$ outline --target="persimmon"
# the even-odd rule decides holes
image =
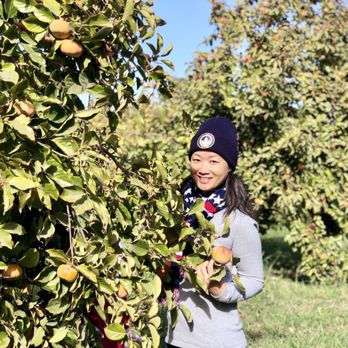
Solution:
[[[117,292],[117,296],[121,298],[122,299],[126,299],[128,295],[128,293],[126,289],[120,284]]]
[[[277,33],[275,34],[274,34],[272,38],[274,42],[275,41],[279,41],[280,39],[280,35],[281,34]]]
[[[78,273],[77,271],[72,265],[68,264],[63,264],[58,267],[57,272],[58,277],[70,283],[74,281],[77,277]]]
[[[71,32],[71,30],[70,23],[69,23],[64,20],[60,19],[56,19],[51,22],[49,26],[49,29],[53,36],[58,39],[66,39],[70,36]]]
[[[216,247],[215,247],[212,253],[212,257],[215,262],[215,265],[218,266],[224,265],[228,263],[232,260],[232,251],[230,248],[223,246],[218,246]]]
[[[84,50],[82,45],[79,43],[73,40],[69,39],[63,39],[60,46],[60,50],[64,55],[77,58],[81,56],[82,55]]]
[[[252,62],[253,59],[251,55],[249,54],[247,55],[243,58],[243,62],[248,63]]]
[[[260,198],[256,198],[255,201],[256,204],[259,205],[263,205],[264,204],[264,200]]]
[[[23,274],[23,270],[21,266],[17,264],[8,264],[2,273],[2,277],[7,280],[15,280],[21,278]]]
[[[34,106],[31,102],[27,100],[23,100],[23,101],[16,102],[14,105],[15,110],[18,115],[23,114],[30,117],[34,116],[36,111]]]
[[[161,279],[164,279],[169,273],[169,271],[171,267],[171,261],[166,259],[164,263],[164,266],[162,267],[157,268],[155,272]]]

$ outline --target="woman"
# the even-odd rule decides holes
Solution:
[[[237,302],[248,299],[261,291],[263,287],[263,272],[261,244],[257,224],[253,217],[252,206],[243,182],[233,173],[236,167],[238,154],[237,143],[237,132],[235,126],[227,119],[220,116],[206,120],[201,126],[191,142],[189,153],[191,177],[184,187],[184,199],[186,211],[200,196],[205,202],[204,216],[215,225],[217,232],[222,231],[226,217],[230,217],[230,230],[228,234],[215,239],[215,246],[222,245],[232,249],[233,256],[237,257],[241,260],[234,266],[227,269],[227,274],[221,282],[209,281],[213,271],[213,260],[205,261],[196,268],[197,275],[207,284],[209,295],[197,292],[186,279],[180,285],[180,302],[190,310],[193,320],[189,325],[181,312],[173,330],[169,322],[166,340],[168,347],[193,348],[211,348],[215,347],[224,348],[243,348],[247,346],[246,340],[237,310]],[[239,286],[234,283],[233,276],[235,270],[246,291],[241,291]],[[198,223],[194,216],[188,216],[187,221],[194,228]]]

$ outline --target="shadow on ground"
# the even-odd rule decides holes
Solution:
[[[262,243],[264,263],[267,269],[268,267],[273,274],[280,275],[293,279],[297,279],[297,270],[299,265],[300,259],[300,254],[293,251],[289,244],[285,242],[283,237],[269,237],[265,234],[262,238]]]

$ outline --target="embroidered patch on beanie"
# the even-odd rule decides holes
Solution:
[[[197,142],[197,146],[202,149],[207,149],[213,146],[215,142],[215,138],[213,134],[209,133],[204,133],[198,138]]]

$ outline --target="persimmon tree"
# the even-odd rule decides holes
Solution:
[[[206,52],[197,52],[197,56],[190,66],[187,81],[182,81],[173,102],[195,126],[203,119],[215,114],[226,115],[238,125],[240,141],[240,152],[239,169],[248,185],[258,207],[261,227],[264,232],[268,229],[282,229],[286,234],[286,239],[301,255],[301,261],[298,271],[298,276],[311,281],[332,281],[346,279],[348,268],[346,248],[348,232],[347,209],[347,177],[347,90],[348,57],[347,42],[347,9],[341,1],[239,1],[235,7],[230,7],[226,2],[212,0],[211,22],[215,27],[214,34],[206,41],[212,48]]]
[[[155,347],[159,345],[158,329],[160,325],[157,300],[161,291],[161,281],[155,271],[170,253],[166,245],[165,229],[176,224],[176,218],[169,213],[179,203],[171,195],[165,195],[168,179],[176,176],[163,172],[160,155],[140,166],[121,157],[116,128],[122,120],[122,113],[127,105],[148,101],[142,87],[152,80],[160,94],[170,96],[164,65],[172,65],[166,58],[172,48],[163,49],[163,38],[155,30],[165,23],[153,12],[152,1],[132,0],[4,0],[0,6],[0,186],[0,347],[98,347],[105,338],[133,346]],[[98,330],[89,320],[91,311],[97,314],[105,327]]]

